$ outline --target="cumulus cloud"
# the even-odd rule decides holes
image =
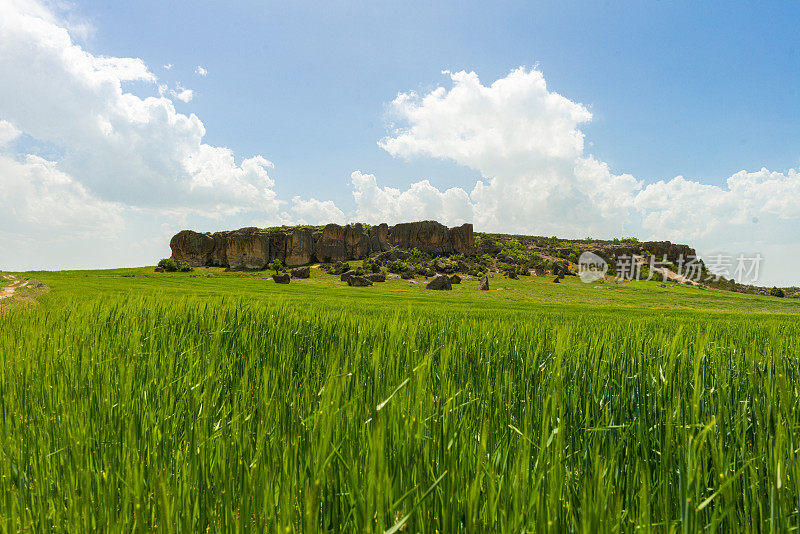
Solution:
[[[343,211],[341,210],[330,200],[322,201],[312,198],[305,200],[296,195],[292,200],[292,215],[288,217],[295,220],[297,224],[323,224],[332,223],[344,224],[347,219]]]
[[[169,92],[175,98],[185,103],[189,103],[193,97],[193,90],[184,88],[179,83],[176,89]]]
[[[466,192],[459,188],[454,188],[441,192],[426,180],[414,183],[405,191],[389,187],[379,187],[375,175],[355,171],[351,175],[351,182],[356,205],[355,220],[372,223],[409,221],[435,218],[445,224],[455,225],[474,219],[473,207]]]
[[[619,234],[628,220],[627,213],[633,202],[632,192],[640,185],[631,175],[615,175],[606,164],[584,154],[584,135],[579,126],[591,120],[592,115],[585,107],[549,90],[541,71],[519,68],[488,86],[483,85],[474,72],[448,73],[453,85],[450,90],[440,87],[422,96],[413,92],[399,94],[390,106],[390,116],[400,122],[378,145],[393,156],[405,158],[424,156],[447,159],[479,171],[483,177],[471,190],[451,189],[440,193],[442,205],[453,206],[454,199],[458,199],[456,209],[459,216],[466,217],[472,210],[472,221],[486,230],[522,232],[536,228],[538,232],[584,235],[589,225],[596,231]],[[424,188],[429,207],[434,205],[438,191],[426,182]],[[406,192],[394,192],[395,197],[413,196],[421,184],[415,184]],[[360,209],[366,213],[372,208],[362,202]]]
[[[10,235],[40,241],[57,239],[60,232],[80,238],[90,235],[113,239],[123,228],[124,224],[121,217],[123,209],[121,205],[97,199],[68,175],[60,171],[56,163],[30,154],[20,161],[0,154],[0,207],[0,226],[7,239]]]
[[[206,76],[208,72],[206,71],[208,70],[203,67],[198,65],[195,69],[195,73],[201,76]]]
[[[140,58],[95,56],[74,41],[69,25],[46,4],[33,0],[0,1],[0,150],[24,133],[36,145],[52,146],[56,161],[48,161],[34,154],[3,152],[0,176],[0,208],[3,239],[0,248],[5,250],[11,242],[38,240],[47,227],[49,237],[77,241],[91,234],[104,239],[130,231],[129,219],[141,225],[141,213],[160,222],[143,226],[162,235],[164,223],[173,231],[192,221],[226,220],[226,224],[246,225],[256,220],[269,224],[295,219],[294,206],[307,218],[314,203],[280,201],[273,189],[274,183],[269,174],[273,164],[261,155],[239,158],[228,148],[204,143],[205,125],[196,115],[178,113],[170,97],[188,103],[194,92],[179,85],[172,90],[160,82]],[[129,87],[153,86],[160,96],[138,96]],[[16,264],[25,266],[24,255],[33,249],[17,246]],[[342,217],[329,202],[317,206],[328,214]],[[205,75],[207,71],[198,65],[197,74]]]
[[[12,141],[16,139],[21,133],[14,125],[9,122],[4,120],[0,120],[0,147],[8,144]]]
[[[351,176],[358,215],[365,220],[421,218],[441,218],[449,222],[473,221],[481,230],[579,237],[635,235],[642,238],[667,239],[695,244],[702,250],[755,251],[781,245],[796,257],[800,247],[791,231],[800,221],[800,176],[798,172],[742,171],[728,178],[725,187],[703,184],[680,176],[647,185],[628,174],[614,173],[606,163],[585,152],[584,135],[580,128],[593,117],[586,107],[548,89],[542,72],[521,67],[485,86],[474,72],[447,72],[453,87],[439,87],[425,94],[400,93],[389,106],[390,133],[377,144],[396,158],[430,157],[449,160],[478,171],[482,177],[471,189],[453,188],[442,191],[423,180],[403,190],[379,186],[374,176],[357,171]]]

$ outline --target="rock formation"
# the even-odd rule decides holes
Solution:
[[[405,249],[415,248],[423,252],[445,255],[456,253],[474,254],[474,240],[472,223],[450,229],[434,220],[411,223],[404,223],[389,227],[386,223],[369,228],[359,224],[343,226],[330,223],[320,230],[308,227],[297,227],[275,230],[264,230],[252,227],[236,230],[211,233],[200,233],[189,230],[181,231],[171,239],[172,258],[179,262],[186,262],[193,266],[216,266],[227,267],[233,270],[251,270],[264,269],[277,259],[285,266],[305,265],[314,262],[332,262],[363,259],[375,252],[389,251],[394,247]]]

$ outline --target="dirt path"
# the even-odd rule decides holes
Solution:
[[[4,284],[3,287],[0,287],[0,299],[9,298],[13,296],[16,290],[27,286],[30,281],[23,281],[12,275],[4,274],[2,276]]]

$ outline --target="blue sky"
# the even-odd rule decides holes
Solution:
[[[317,187],[339,203],[351,200],[347,180],[354,165],[368,168],[394,186],[425,177],[441,187],[461,184],[477,174],[452,164],[430,161],[400,162],[376,148],[376,140],[385,135],[384,106],[400,91],[427,89],[443,82],[440,70],[475,70],[483,79],[494,80],[520,65],[541,67],[551,89],[589,107],[595,118],[584,130],[595,154],[617,170],[650,181],[681,175],[716,184],[741,169],[796,167],[800,158],[800,36],[796,25],[800,18],[800,5],[759,3],[735,6],[728,2],[435,2],[301,2],[167,2],[139,1],[125,5],[118,2],[80,2],[78,11],[94,22],[96,30],[87,47],[99,54],[142,57],[165,80],[183,81],[196,89],[195,100],[178,108],[197,113],[207,126],[209,143],[230,146],[237,154],[266,153],[276,166],[277,191],[295,195]],[[205,79],[195,80],[192,74],[197,63],[211,72]],[[169,74],[159,70],[166,62],[176,66]]]
[[[145,264],[162,255],[170,234],[183,227],[216,230],[252,224],[435,218],[447,223],[474,222],[477,230],[602,237],[625,235],[688,242],[704,252],[762,252],[768,257],[762,282],[800,283],[787,264],[800,260],[800,244],[796,235],[799,155],[800,6],[788,3],[600,2],[435,2],[97,2],[51,3],[34,0],[0,0],[7,24],[0,29],[0,101],[0,146],[6,129],[6,182],[0,181],[0,199],[24,188],[32,198],[14,204],[15,217],[0,234],[0,252],[15,251],[14,268]],[[58,204],[49,220],[41,215],[48,199]],[[106,243],[101,252],[84,244],[95,237]],[[56,48],[47,43],[55,35],[63,37]]]

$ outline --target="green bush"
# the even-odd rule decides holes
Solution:
[[[275,271],[276,273],[280,271],[282,268],[282,263],[279,258],[275,258],[271,264],[271,269]]]
[[[167,272],[177,272],[179,268],[177,264],[174,259],[170,258],[164,258],[158,261],[158,267],[162,268]]]
[[[781,298],[785,297],[785,293],[782,289],[777,287],[773,287],[769,292],[770,296],[778,297]]]
[[[404,272],[408,270],[408,265],[400,260],[394,260],[389,267],[389,272],[399,274]]]
[[[180,264],[179,271],[182,272],[192,272],[194,269],[189,263],[184,261]]]

